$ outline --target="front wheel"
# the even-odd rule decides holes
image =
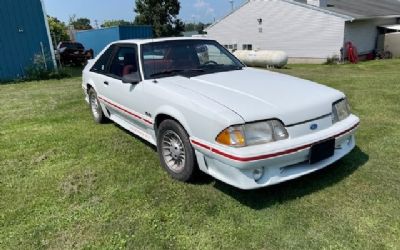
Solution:
[[[183,182],[187,182],[193,179],[196,175],[198,170],[195,159],[195,154],[190,142],[188,134],[180,124],[173,120],[165,120],[160,124],[157,135],[157,147],[160,160],[162,165],[167,172],[175,179]]]

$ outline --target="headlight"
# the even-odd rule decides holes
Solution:
[[[351,112],[349,104],[347,100],[348,99],[343,99],[339,101],[338,101],[333,104],[333,112],[332,110],[333,116],[333,124],[334,124],[343,120],[350,116]]]
[[[269,121],[259,122],[242,125],[233,126],[228,128],[223,131],[217,136],[216,141],[224,145],[236,147],[241,147],[260,144],[263,144],[286,139],[289,137],[287,131],[281,122],[277,120],[271,120]]]

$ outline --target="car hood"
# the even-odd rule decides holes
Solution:
[[[246,67],[241,70],[217,73],[198,76],[190,78],[180,77],[174,77],[173,82],[184,88],[188,89],[212,99],[222,105],[223,105],[241,116],[246,122],[250,122],[275,118],[280,119],[284,124],[289,125],[320,117],[332,113],[332,103],[342,98],[344,94],[331,88],[305,80],[274,72]]]

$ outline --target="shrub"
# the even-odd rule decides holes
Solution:
[[[339,64],[340,60],[338,55],[333,55],[332,57],[328,57],[326,63],[324,64],[328,65],[332,65]]]
[[[72,76],[69,74],[64,70],[60,69],[61,70],[56,70],[52,68],[51,69],[48,67],[48,63],[52,61],[51,60],[49,56],[44,55],[40,54],[36,54],[33,59],[33,65],[25,69],[25,77],[20,80],[27,81],[35,81],[53,79],[60,79]]]

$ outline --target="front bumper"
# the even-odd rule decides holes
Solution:
[[[308,174],[328,166],[342,158],[353,150],[355,146],[355,133],[359,124],[359,120],[357,116],[352,115],[345,120],[337,123],[329,128],[310,134],[295,138],[264,145],[260,145],[243,148],[235,148],[225,147],[220,145],[207,143],[196,138],[190,138],[194,147],[200,169],[214,177],[224,182],[241,189],[256,189],[276,184]],[[311,148],[314,144],[330,138],[335,138],[335,152],[333,156],[314,164],[308,163]],[[262,169],[263,175],[261,179],[257,181],[254,178],[253,173],[255,169]]]

